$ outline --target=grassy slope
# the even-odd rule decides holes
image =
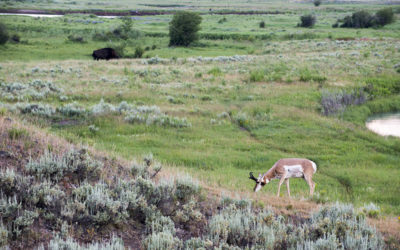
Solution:
[[[355,85],[372,76],[380,76],[368,70],[385,64],[381,76],[395,74],[390,62],[396,60],[395,54],[387,59],[370,55],[357,57],[362,67],[357,71],[345,71],[353,62],[353,53],[364,41],[346,42],[348,47],[338,49],[336,43],[327,41],[326,51],[315,53],[311,48],[316,45],[300,42],[275,43],[268,45],[282,53],[255,58],[250,62],[224,63],[197,63],[181,62],[164,65],[143,65],[140,61],[130,60],[104,62],[82,61],[11,63],[2,63],[2,71],[10,73],[4,77],[6,82],[21,81],[25,82],[34,79],[50,79],[60,84],[73,99],[89,107],[101,98],[115,104],[123,100],[133,103],[159,106],[168,113],[177,116],[186,116],[192,124],[192,128],[179,129],[140,125],[128,125],[122,118],[106,117],[86,120],[83,125],[71,126],[53,126],[54,131],[77,142],[84,141],[100,149],[114,152],[127,158],[150,152],[162,161],[179,166],[198,176],[208,183],[240,191],[252,189],[252,184],[247,178],[248,171],[263,172],[280,157],[308,157],[318,162],[319,170],[315,177],[317,192],[334,200],[351,201],[361,205],[366,202],[379,203],[387,212],[398,213],[399,200],[395,192],[399,189],[398,148],[398,139],[380,137],[367,130],[362,124],[345,121],[340,119],[323,117],[318,109],[321,87],[318,83],[297,81],[305,69],[296,65],[313,65],[318,73],[327,76],[329,80],[321,89],[335,88],[336,84]],[[217,118],[222,111],[232,112],[234,118],[241,111],[249,116],[248,130],[242,129],[229,119]],[[280,82],[264,80],[254,83],[248,81],[253,70],[266,70],[268,76],[280,77]],[[391,41],[367,42],[374,47],[374,52],[390,56],[393,46]],[[298,197],[307,195],[307,185],[301,180],[292,180],[292,192]],[[314,62],[319,56],[332,50],[341,53],[342,57]],[[58,67],[65,69],[72,68],[72,73],[51,73],[46,71]],[[289,49],[282,55],[286,46],[301,47],[303,51],[292,55]],[[94,123],[100,130],[97,135],[91,135],[86,127]],[[262,192],[275,193],[276,182]],[[252,116],[256,113],[266,114],[266,118],[258,120]],[[177,104],[168,102],[168,95],[181,102]],[[149,76],[141,76],[138,72],[150,71]],[[327,66],[333,64],[337,65],[333,71]],[[32,73],[31,68],[38,68],[40,72]],[[222,72],[214,75],[216,67]],[[349,79],[360,79],[355,84]],[[201,77],[195,77],[195,73],[202,73]],[[285,62],[286,67],[282,67],[281,60]],[[215,119],[216,123],[211,125],[211,119]],[[156,77],[150,72],[158,72]],[[294,82],[284,83],[289,80]]]
[[[208,183],[240,191],[251,189],[252,185],[247,178],[248,171],[263,172],[281,157],[308,157],[318,162],[319,170],[315,177],[317,192],[334,200],[338,199],[362,204],[366,202],[374,202],[382,206],[386,212],[399,214],[400,200],[396,192],[400,189],[398,139],[380,137],[366,130],[359,118],[351,122],[333,117],[329,118],[321,116],[319,106],[321,89],[331,89],[362,84],[370,77],[398,77],[393,67],[399,60],[398,51],[399,21],[380,30],[369,29],[359,30],[329,28],[335,20],[349,13],[350,9],[337,13],[329,10],[318,13],[318,23],[315,29],[297,29],[298,15],[248,16],[227,16],[228,22],[218,25],[219,16],[204,16],[202,33],[262,34],[270,31],[277,36],[271,41],[222,41],[202,40],[199,47],[172,49],[167,47],[168,39],[146,37],[130,42],[127,53],[132,53],[135,46],[157,45],[157,49],[145,53],[149,56],[177,57],[246,54],[250,52],[261,56],[250,62],[228,63],[177,63],[147,66],[138,61],[128,60],[109,62],[90,62],[90,51],[107,44],[102,42],[93,42],[88,32],[95,28],[106,29],[119,25],[119,20],[107,20],[102,24],[85,24],[74,22],[88,17],[77,16],[66,17],[73,22],[65,22],[63,18],[53,20],[22,17],[0,17],[15,32],[19,33],[26,44],[9,44],[0,49],[2,73],[0,79],[6,82],[21,81],[25,82],[35,79],[49,79],[61,85],[73,99],[88,106],[98,102],[102,97],[115,104],[123,100],[133,103],[156,104],[169,113],[179,116],[186,116],[193,124],[193,128],[183,129],[149,127],[142,125],[127,125],[122,118],[108,117],[85,121],[83,125],[61,127],[50,124],[55,132],[77,142],[84,141],[100,149],[114,152],[127,158],[151,152],[159,159],[189,171]],[[163,16],[158,19],[154,17],[146,17],[135,22],[135,28],[143,31],[166,32],[169,16]],[[219,119],[217,115],[224,111],[233,113],[244,112],[251,118],[247,131],[228,119]],[[321,38],[316,41],[273,41],[298,31],[317,34]],[[323,86],[317,83],[298,81],[306,68],[329,79]],[[307,195],[307,185],[301,180],[293,180],[291,184],[294,195],[299,197]],[[372,41],[337,42],[324,39],[330,35],[334,37],[366,37]],[[64,42],[69,33],[82,34],[90,42],[83,44]],[[52,70],[58,66],[64,69],[72,68],[74,73],[32,73],[33,68]],[[253,71],[262,71],[267,77],[256,83],[248,82]],[[87,132],[89,124],[94,124],[101,129],[95,137]],[[258,120],[252,116],[258,112],[268,115],[266,119]],[[257,24],[262,19],[266,21],[267,29],[259,29]],[[274,193],[277,187],[274,183],[263,192]],[[177,104],[168,103],[168,95],[183,103]],[[140,76],[140,71],[151,70],[148,76]],[[210,70],[219,68],[222,73],[213,75]],[[48,100],[58,106],[60,101]],[[66,59],[79,59],[72,61],[58,61]],[[211,119],[215,119],[217,123],[211,125]],[[394,37],[380,41],[382,37]]]

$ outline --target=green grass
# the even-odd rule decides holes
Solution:
[[[380,29],[334,29],[330,26],[339,18],[362,6],[372,10],[381,7],[376,5],[328,5],[315,11],[317,15],[317,23],[314,29],[295,28],[301,13],[313,10],[308,4],[288,5],[288,9],[301,8],[290,14],[242,16],[238,15],[226,15],[227,22],[217,23],[224,16],[204,15],[200,41],[188,48],[168,48],[167,29],[170,15],[142,17],[134,22],[134,28],[145,34],[138,39],[128,39],[125,54],[132,55],[137,46],[157,48],[145,51],[144,57],[156,56],[175,59],[163,64],[146,64],[141,60],[130,59],[94,62],[90,55],[92,50],[106,46],[108,42],[92,41],[94,30],[107,31],[121,24],[121,20],[111,20],[74,15],[53,19],[1,16],[0,20],[8,25],[12,33],[19,33],[23,42],[0,47],[0,81],[5,83],[30,81],[34,79],[50,80],[64,88],[68,101],[51,98],[42,101],[56,106],[75,101],[86,107],[98,103],[101,98],[115,105],[122,101],[139,105],[156,105],[169,115],[188,118],[192,125],[189,129],[129,124],[123,120],[123,114],[81,119],[73,125],[59,125],[60,120],[72,120],[64,116],[38,122],[56,133],[77,143],[87,143],[99,149],[130,159],[152,152],[156,159],[190,173],[210,185],[240,191],[251,191],[254,184],[247,178],[250,171],[257,173],[266,171],[281,157],[305,157],[314,160],[319,166],[314,179],[317,184],[316,193],[324,194],[331,201],[341,200],[361,205],[372,202],[381,206],[386,213],[400,214],[400,170],[398,166],[400,144],[399,139],[381,137],[367,130],[363,123],[373,113],[400,111],[400,103],[395,84],[388,93],[384,87],[389,83],[396,83],[399,74],[393,66],[400,61],[398,45],[399,39],[399,21]],[[371,83],[377,83],[379,94],[362,106],[351,106],[338,116],[324,117],[321,113],[320,99],[322,91],[364,87]],[[228,61],[205,62],[193,61],[189,57],[227,56],[251,54],[246,60],[236,62]],[[296,197],[308,197],[308,187],[303,180],[291,180],[291,192]],[[82,35],[88,43],[73,43],[66,40],[69,34]],[[274,181],[263,189],[262,193],[275,194],[278,181]],[[85,24],[80,20],[101,20],[105,23]],[[260,19],[266,21],[266,28],[259,28]],[[100,129],[95,133],[88,128],[90,124]],[[15,103],[0,97],[0,102]],[[230,39],[214,39],[222,35]],[[243,3],[235,1],[230,7]],[[60,73],[51,69],[64,69]],[[352,38],[343,41],[336,38]],[[248,3],[254,7],[259,3]]]
[[[400,27],[398,22],[388,25],[381,29],[346,29],[342,28],[334,29],[330,26],[338,19],[350,14],[349,12],[336,12],[332,10],[321,9],[317,11],[318,15],[316,27],[312,29],[295,27],[299,20],[300,14],[260,15],[226,15],[227,22],[219,23],[221,15],[204,15],[200,33],[201,41],[193,46],[186,48],[179,48],[171,49],[168,45],[168,25],[172,15],[152,16],[141,16],[135,17],[133,28],[142,32],[143,36],[138,39],[129,40],[126,49],[126,55],[133,55],[137,46],[143,47],[156,45],[157,49],[145,52],[144,57],[158,56],[167,58],[178,57],[207,56],[245,54],[261,54],[260,48],[268,41],[349,38],[357,38],[368,37],[379,38],[386,37],[399,38],[399,32],[396,32]],[[61,60],[68,59],[89,59],[92,51],[97,48],[109,46],[110,41],[103,42],[93,41],[92,37],[95,32],[104,32],[114,29],[123,23],[118,19],[108,19],[79,14],[73,14],[58,18],[39,18],[15,16],[0,16],[0,21],[6,24],[11,34],[19,34],[22,42],[18,44],[11,43],[0,47],[1,61],[8,60],[30,60],[53,59]],[[82,36],[87,43],[75,43],[68,41],[67,37],[72,34]],[[259,22],[262,18],[266,23],[266,28],[259,28]],[[114,44],[121,41],[110,38]]]

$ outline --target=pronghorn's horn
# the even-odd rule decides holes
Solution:
[[[249,179],[253,180],[257,182],[257,179],[253,176],[253,172],[251,172],[250,171],[249,176],[250,174]]]

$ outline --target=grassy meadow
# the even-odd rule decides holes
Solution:
[[[32,124],[66,140],[70,143],[87,145],[112,156],[133,160],[149,154],[171,169],[188,173],[209,187],[244,194],[251,192],[254,184],[248,177],[249,172],[264,173],[280,158],[302,157],[311,159],[317,163],[319,169],[312,179],[317,183],[313,199],[308,197],[308,186],[303,179],[291,179],[291,193],[294,199],[322,203],[339,201],[351,203],[358,207],[371,203],[378,205],[384,214],[392,218],[400,215],[400,139],[392,137],[382,137],[368,130],[365,125],[367,118],[374,114],[400,111],[400,25],[398,21],[379,29],[358,29],[332,28],[333,23],[361,7],[373,11],[383,6],[372,4],[324,4],[318,9],[310,3],[286,3],[282,7],[278,1],[272,1],[270,7],[262,2],[230,1],[224,4],[213,1],[179,1],[183,5],[196,5],[194,9],[206,13],[209,8],[235,10],[281,10],[289,13],[269,15],[202,15],[200,40],[189,47],[168,47],[168,25],[172,15],[139,16],[133,17],[134,38],[100,41],[93,38],[96,33],[105,33],[123,24],[121,18],[109,19],[90,15],[72,14],[57,18],[38,18],[19,16],[0,16],[0,21],[7,26],[11,35],[19,34],[20,43],[10,42],[0,47],[0,115],[17,117],[27,124]],[[107,2],[50,3],[49,8],[65,9],[67,5],[73,9],[97,8],[117,10],[126,8],[161,9],[148,3],[121,0],[108,7]],[[324,115],[324,98],[347,94],[355,98],[366,95],[361,103],[341,106],[334,114]],[[92,61],[92,50],[112,45],[124,47],[124,59],[106,61]],[[268,198],[260,201],[262,206],[273,205],[278,183],[275,179],[256,195]],[[313,29],[296,27],[302,13],[315,13],[318,22]],[[0,8],[33,8],[29,2],[5,3]],[[133,58],[137,46],[145,49],[142,58]],[[84,42],[72,41],[68,35],[78,35]],[[281,196],[286,196],[286,187],[282,185]],[[259,21],[265,21],[265,28],[259,28]]]

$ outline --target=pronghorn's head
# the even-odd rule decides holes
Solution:
[[[256,184],[254,188],[254,192],[258,192],[261,188],[269,182],[270,181],[266,178],[262,178],[264,177],[260,174],[259,174],[258,178],[256,178],[254,177],[252,172],[250,172],[250,176],[249,179],[255,180]]]

